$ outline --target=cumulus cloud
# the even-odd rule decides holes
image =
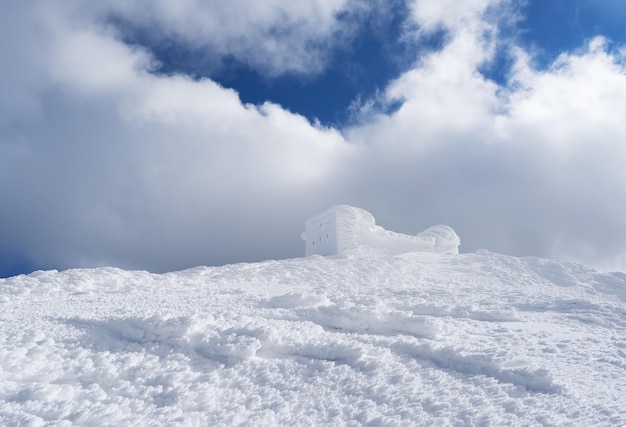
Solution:
[[[130,2],[115,0],[97,6],[100,20],[117,24],[118,29],[130,39],[141,38],[143,42],[156,45],[164,42],[176,45],[178,49],[189,49],[208,69],[205,74],[220,68],[222,61],[233,59],[271,77],[287,73],[307,75],[323,71],[333,48],[340,44],[349,42],[353,35],[355,19],[370,9],[370,2],[362,0],[313,0],[302,2],[283,0],[270,0],[261,2],[253,0],[240,0],[233,2],[190,0],[173,2],[166,0],[151,1],[139,0]]]
[[[249,8],[227,8],[218,2],[109,2],[93,5],[79,1],[54,4],[35,1],[11,3],[0,18],[0,35],[21,43],[2,45],[0,117],[0,251],[44,268],[108,265],[164,271],[199,265],[299,256],[304,252],[299,236],[305,218],[335,203],[351,203],[371,211],[385,228],[414,233],[439,222],[453,226],[462,239],[461,251],[483,248],[515,254],[567,258],[606,268],[626,268],[626,230],[625,127],[626,72],[623,51],[598,37],[576,52],[563,53],[548,70],[533,69],[531,54],[511,44],[516,63],[505,86],[487,79],[478,69],[493,58],[498,29],[492,10],[498,7],[506,20],[507,3],[475,0],[447,9],[422,0],[413,1],[407,37],[420,37],[439,28],[448,34],[444,48],[424,55],[380,94],[382,104],[402,103],[392,114],[363,108],[359,123],[341,131],[316,124],[275,104],[244,105],[235,92],[212,81],[154,74],[156,64],[148,48],[126,43],[122,29],[109,19],[114,15],[197,47],[205,44],[277,73],[325,66],[321,59],[341,29],[340,13],[356,4],[349,1],[275,2],[240,2]],[[324,47],[307,51],[308,43]]]
[[[419,30],[425,32],[432,32],[440,27],[453,32],[457,32],[469,28],[481,27],[485,25],[484,15],[488,8],[497,6],[503,1],[487,0],[471,0],[460,2],[453,0],[444,0],[437,2],[432,2],[421,0],[416,0],[411,3],[414,22],[419,25]]]
[[[53,22],[40,21],[50,49],[41,56],[35,66],[42,70],[42,88],[31,95],[39,101],[38,114],[30,115],[28,121],[5,117],[2,124],[2,217],[4,245],[19,253],[26,253],[37,266],[70,266],[108,264],[164,270],[196,264],[233,262],[237,260],[283,257],[301,246],[299,239],[302,218],[317,208],[322,190],[327,187],[337,163],[342,161],[348,147],[338,131],[310,124],[307,120],[270,103],[259,106],[242,105],[236,93],[207,80],[195,81],[183,76],[156,76],[150,73],[150,54],[123,43],[112,32],[88,26],[63,25],[55,17]],[[284,243],[286,230],[290,230],[291,242]],[[13,83],[3,78],[4,86]]]
[[[622,50],[610,50],[607,41],[598,37],[576,52],[562,54],[548,70],[533,70],[531,57],[519,47],[515,48],[517,60],[507,86],[502,87],[487,79],[477,71],[482,61],[489,59],[490,46],[483,33],[450,24],[454,35],[443,50],[431,54],[389,86],[386,93],[387,102],[401,98],[405,104],[392,116],[381,115],[373,119],[368,111],[368,123],[351,130],[351,139],[361,141],[372,150],[362,158],[356,175],[375,169],[382,172],[375,178],[387,196],[374,202],[389,220],[406,229],[414,218],[421,218],[424,226],[434,221],[445,221],[456,227],[466,251],[481,246],[509,253],[572,259],[605,268],[624,268],[626,221],[617,213],[626,207],[623,165],[625,158],[625,128],[620,123],[625,111],[622,100],[626,93],[626,75]],[[402,214],[386,206],[404,206]]]

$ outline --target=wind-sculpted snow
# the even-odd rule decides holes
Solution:
[[[417,425],[626,425],[626,274],[599,273],[581,266],[534,258],[513,258],[483,251],[475,254],[406,253],[398,256],[335,258],[320,257],[195,269],[160,275],[111,269],[52,271],[0,280],[0,426],[169,425],[201,426],[350,425],[412,426]]]
[[[460,239],[451,227],[444,225],[434,226],[414,236],[402,234],[387,230],[377,225],[372,214],[362,209],[346,205],[336,205],[317,215],[307,220],[305,224],[306,231],[301,235],[305,243],[305,255],[342,256],[340,257],[395,255],[411,252],[432,252],[450,254],[459,254]]]

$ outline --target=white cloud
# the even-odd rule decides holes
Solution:
[[[607,52],[605,42],[601,37],[590,41],[588,49],[578,54],[563,54],[557,58],[551,69],[544,72],[522,72],[516,82],[522,87],[510,95],[511,108],[510,115],[518,131],[522,128],[539,131],[536,137],[548,144],[557,144],[569,150],[573,145],[595,141],[619,141],[626,136],[622,123],[623,104],[622,97],[626,91],[623,62],[620,65],[620,58]],[[529,66],[521,66],[522,70]]]
[[[518,62],[514,68],[509,87],[500,87],[477,72],[482,60],[490,56],[490,46],[481,33],[454,29],[446,47],[423,58],[415,67],[390,84],[386,92],[387,100],[404,99],[402,107],[392,116],[380,115],[365,125],[351,129],[351,138],[373,149],[361,158],[362,167],[354,173],[363,175],[366,170],[381,170],[372,180],[385,190],[385,198],[370,201],[385,213],[389,220],[406,229],[414,219],[389,211],[385,206],[403,206],[404,215],[409,211],[417,218],[451,223],[461,235],[466,250],[482,246],[505,252],[571,259],[603,267],[626,268],[623,262],[626,251],[626,221],[619,212],[626,208],[626,180],[623,165],[626,161],[626,128],[622,123],[626,113],[626,71],[620,51],[609,51],[606,40],[597,37],[578,53],[562,54],[548,71],[532,69],[529,55],[518,48]]]
[[[443,28],[449,31],[456,32],[465,29],[485,26],[484,15],[488,8],[498,6],[503,0],[468,0],[461,2],[454,0],[442,0],[435,2],[427,0],[414,0],[411,2],[413,18],[418,25],[421,31],[428,32]]]
[[[0,35],[20,41],[20,45],[2,44],[0,75],[0,144],[1,251],[24,254],[41,265],[63,266],[107,264],[164,271],[193,265],[301,255],[303,250],[299,235],[303,219],[333,203],[357,204],[374,213],[384,227],[403,232],[416,232],[436,223],[450,223],[462,238],[461,250],[484,248],[511,253],[569,258],[600,266],[626,267],[626,174],[626,129],[622,123],[625,116],[626,78],[623,55],[599,38],[577,53],[563,54],[549,70],[534,70],[529,54],[513,46],[518,58],[508,87],[499,86],[479,73],[477,68],[492,57],[496,25],[482,17],[495,4],[476,0],[448,10],[420,0],[414,3],[414,18],[421,28],[445,27],[450,33],[445,48],[423,56],[417,64],[389,85],[383,95],[385,103],[402,98],[403,106],[390,116],[364,111],[364,122],[344,132],[323,128],[274,104],[242,105],[236,93],[209,80],[194,81],[182,75],[158,76],[151,73],[153,59],[147,51],[124,44],[115,30],[104,24],[103,13],[115,10],[148,26],[158,23],[164,31],[177,31],[187,43],[207,41],[212,31],[223,31],[220,48],[256,62],[248,49],[260,40],[259,55],[276,40],[269,29],[284,26],[301,32],[265,65],[277,72],[289,69],[280,63],[309,40],[331,40],[338,11],[348,6],[346,2],[277,2],[248,6],[260,8],[258,14],[227,9],[219,3],[154,3],[148,18],[139,13],[145,3],[110,3],[96,7],[80,1],[54,6],[48,14],[37,1],[21,3],[0,17]],[[202,16],[212,10],[220,18],[216,28],[204,28]],[[241,49],[229,46],[242,39]],[[238,19],[248,27],[231,25]]]
[[[146,53],[125,45],[110,31],[86,25],[61,25],[57,18],[40,24],[50,48],[33,65],[42,71],[41,89],[28,94],[40,102],[40,114],[22,122],[6,116],[1,124],[2,174],[4,178],[0,186],[3,202],[4,245],[32,257],[36,263],[64,266],[110,264],[163,270],[197,264],[285,256],[300,246],[299,236],[302,219],[318,208],[324,189],[328,186],[338,162],[342,162],[349,148],[338,131],[311,125],[307,120],[270,103],[259,106],[242,105],[234,91],[223,88],[209,80],[195,81],[182,76],[160,77],[148,73],[152,61]],[[12,75],[10,80],[2,79],[3,88],[20,79]],[[286,228],[294,240],[284,245]]]
[[[126,23],[127,28],[144,29],[154,41],[173,40],[190,49],[203,58],[207,65],[217,67],[223,57],[232,57],[271,77],[285,73],[314,74],[322,71],[328,59],[329,50],[338,44],[348,41],[352,36],[351,22],[340,19],[340,15],[354,14],[369,7],[367,2],[359,0],[312,0],[306,1],[272,0],[265,1],[239,0],[234,2],[189,0],[172,2],[168,0],[149,1],[138,0],[134,1],[110,1],[98,6],[101,16],[112,17]]]

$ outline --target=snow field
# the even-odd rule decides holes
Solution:
[[[513,258],[482,251],[476,254],[409,253],[395,257],[327,258],[320,257],[195,269],[160,275],[111,269],[52,271],[0,280],[0,424],[8,426],[141,425],[253,425],[368,425],[387,426],[436,425],[625,425],[626,419],[626,274],[602,274],[577,265],[531,258]]]

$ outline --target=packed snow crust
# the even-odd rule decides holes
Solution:
[[[415,236],[397,233],[385,229],[375,224],[375,220],[372,214],[362,209],[345,205],[336,205],[306,221],[305,225],[306,231],[301,235],[305,243],[305,255],[341,256],[345,257],[352,256],[394,255],[410,252],[432,252],[452,254],[458,254],[460,239],[451,227],[444,225],[434,226]]]
[[[461,255],[417,252],[394,256],[339,258],[315,256],[301,259],[200,268],[160,275],[107,268],[88,270],[46,271],[0,280],[0,426],[232,426],[274,426],[281,425],[324,426],[506,425],[617,426],[626,424],[626,275],[599,273],[581,266],[534,258],[516,258],[485,252]]]

